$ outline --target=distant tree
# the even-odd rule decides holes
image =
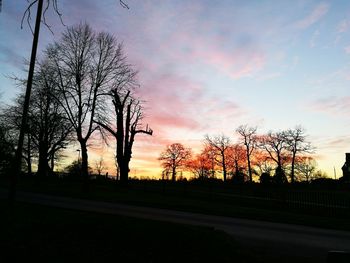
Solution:
[[[265,151],[260,149],[256,149],[253,156],[252,164],[254,165],[255,169],[256,170],[254,170],[256,174],[261,175],[264,173],[271,174],[271,173],[273,169],[273,162],[270,158],[268,153]]]
[[[260,175],[260,183],[264,185],[270,184],[272,181],[272,177],[271,179],[270,173],[264,172]]]
[[[223,175],[223,180],[226,181],[227,177],[227,153],[228,149],[230,146],[230,140],[227,136],[223,135],[219,135],[217,136],[211,137],[208,135],[205,136],[205,144],[215,149],[216,155],[215,159],[218,165],[220,165],[222,169]]]
[[[211,170],[212,168],[212,163],[210,159],[209,159],[206,151],[202,151],[202,152],[196,155],[195,158],[191,158],[186,164],[187,169],[192,172],[195,178],[202,179],[207,179],[211,176],[212,172]]]
[[[217,167],[216,161],[216,157],[217,153],[215,148],[210,145],[206,145],[205,143],[204,148],[201,154],[205,155],[204,156],[208,161],[210,165],[210,175],[208,175],[212,178],[215,178],[216,170],[216,165]]]
[[[278,183],[282,183],[286,182],[286,177],[284,169],[284,165],[288,158],[287,151],[287,146],[288,146],[286,137],[284,131],[273,132],[269,131],[268,134],[264,135],[258,137],[258,146],[267,153],[270,159],[275,162],[277,166],[275,170],[275,181]]]
[[[103,157],[100,157],[99,160],[95,161],[95,171],[97,172],[98,176],[102,176],[101,175],[105,168],[104,165],[104,161]]]
[[[68,165],[63,169],[65,173],[66,173],[70,176],[77,177],[77,178],[81,178],[82,176],[82,164],[80,160],[75,160],[70,164]],[[91,167],[89,165],[88,167],[88,172],[90,175],[93,171]]]
[[[185,148],[182,144],[178,143],[174,143],[172,144],[167,146],[166,150],[161,153],[159,158],[157,159],[161,161],[161,163],[165,170],[170,171],[171,171],[172,180],[173,182],[176,180],[177,170],[181,168],[185,168],[187,162],[191,157],[191,149],[187,148]]]
[[[296,178],[300,180],[301,181],[305,181],[309,183],[314,179],[320,178],[319,174],[317,170],[317,162],[312,157],[306,156],[304,157],[299,157],[296,159],[295,168],[296,173],[295,174]]]
[[[246,157],[248,168],[249,179],[252,183],[252,175],[251,160],[251,156],[257,145],[257,138],[256,134],[257,130],[257,127],[249,127],[246,125],[240,125],[236,130],[236,131],[241,137],[241,142],[245,147],[246,153]]]
[[[60,41],[49,46],[46,52],[50,60],[50,64],[53,68],[53,71],[57,73],[56,91],[61,95],[58,101],[64,110],[66,117],[72,125],[81,148],[82,166],[82,174],[85,179],[85,190],[87,190],[87,184],[89,176],[88,171],[88,152],[87,143],[91,136],[100,127],[94,122],[105,116],[106,106],[106,95],[110,90],[115,88],[121,69],[120,67],[123,60],[122,47],[117,42],[115,38],[107,33],[96,33],[86,24],[81,24],[74,27],[68,27]]]
[[[244,170],[246,170],[246,152],[242,145],[238,144],[233,144],[235,145],[232,145],[228,148],[226,156],[228,167],[232,172],[231,173],[233,177],[236,181],[244,181],[244,177],[245,173]]]
[[[291,173],[290,175],[292,184],[295,180],[295,167],[296,159],[298,156],[298,154],[308,153],[312,153],[313,148],[310,143],[306,141],[305,129],[300,126],[297,126],[293,129],[288,129],[285,133],[287,148],[290,151],[291,155]]]

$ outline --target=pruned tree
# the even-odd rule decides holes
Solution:
[[[295,179],[295,169],[296,159],[298,156],[298,154],[310,153],[313,151],[313,147],[312,147],[310,142],[306,141],[307,137],[305,133],[306,132],[304,128],[300,126],[297,126],[293,129],[288,129],[288,130],[284,132],[286,140],[287,145],[287,149],[290,151],[291,155],[291,172],[290,176],[291,180],[291,183],[294,183]]]
[[[82,166],[82,174],[87,186],[88,175],[88,152],[87,143],[91,136],[99,127],[94,121],[101,119],[105,115],[106,107],[105,99],[109,91],[115,87],[124,59],[122,52],[122,47],[112,35],[103,32],[96,33],[86,24],[81,24],[76,26],[67,28],[60,41],[49,46],[46,52],[49,58],[50,64],[57,76],[56,91],[61,95],[57,100],[64,110],[66,117],[72,125],[81,148]]]
[[[215,159],[218,165],[220,165],[222,169],[224,183],[226,181],[227,177],[227,156],[226,156],[228,149],[230,146],[230,139],[226,136],[222,134],[223,135],[219,135],[212,137],[208,135],[205,136],[205,144],[215,149],[216,154]]]
[[[128,180],[130,168],[129,169],[129,164],[132,157],[132,148],[137,134],[142,134],[153,135],[153,130],[146,125],[146,127],[142,128],[143,111],[142,106],[140,101],[132,97],[130,90],[134,84],[134,79],[136,72],[133,71],[129,65],[124,64],[120,67],[124,69],[120,71],[117,80],[118,82],[115,88],[109,92],[109,96],[112,98],[115,120],[115,128],[113,128],[112,124],[101,119],[95,122],[99,124],[99,125],[116,139],[116,157],[120,174],[120,180],[122,184],[126,184]]]
[[[167,148],[161,153],[159,158],[158,159],[162,164],[163,168],[168,171],[171,171],[172,176],[172,180],[173,182],[176,180],[177,170],[185,167],[187,162],[191,157],[192,153],[191,154],[191,149],[187,148],[185,148],[182,144],[178,143],[174,143],[172,144],[167,146]]]
[[[257,145],[257,138],[256,134],[257,130],[257,127],[249,127],[246,125],[240,125],[236,130],[236,132],[241,136],[240,140],[241,142],[245,147],[247,164],[248,168],[248,173],[250,182],[252,182],[252,173],[251,160],[251,156]]]

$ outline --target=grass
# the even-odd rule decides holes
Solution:
[[[18,262],[22,261],[31,262],[145,262],[255,262],[252,258],[241,253],[238,245],[231,237],[222,232],[209,228],[199,227],[145,220],[109,215],[82,212],[18,203],[14,210],[9,209],[5,201],[0,201],[0,208],[2,212],[0,219],[1,232],[0,239],[0,262]]]
[[[350,230],[350,222],[348,214],[345,215],[333,214],[332,211],[313,211],[310,209],[297,209],[271,203],[267,201],[251,200],[238,195],[224,195],[234,193],[237,191],[250,191],[249,187],[245,188],[232,190],[232,186],[223,185],[205,186],[198,187],[188,184],[170,184],[164,185],[159,182],[132,182],[128,188],[117,187],[113,182],[103,182],[91,184],[91,188],[88,195],[82,194],[81,187],[81,183],[62,180],[48,179],[22,178],[19,184],[19,189],[28,191],[73,197],[112,202],[116,202],[137,205],[171,209],[209,214],[246,218],[276,222],[280,222],[328,228]],[[6,181],[0,179],[0,185],[6,186]]]

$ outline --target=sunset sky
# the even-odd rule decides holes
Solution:
[[[241,124],[257,125],[259,134],[272,130],[276,131],[300,125],[306,128],[309,139],[316,148],[315,156],[321,169],[333,177],[333,167],[337,168],[337,177],[341,176],[341,167],[345,160],[345,152],[350,152],[350,1],[345,0],[325,1],[300,0],[288,1],[247,1],[171,0],[151,1],[125,0],[131,9],[123,9],[117,0],[58,0],[64,23],[69,26],[86,21],[95,31],[106,31],[114,35],[122,42],[129,61],[139,72],[140,94],[146,101],[146,118],[144,122],[149,124],[154,131],[153,137],[140,135],[136,140],[133,155],[131,175],[158,176],[161,170],[157,158],[166,145],[175,142],[180,142],[198,152],[205,134],[213,135],[224,133],[235,142],[237,138],[233,131]],[[23,60],[29,59],[32,42],[32,35],[26,23],[20,28],[22,15],[28,3],[24,0],[4,0],[0,17],[0,89],[2,102],[10,103],[18,91],[14,83],[8,76],[12,75],[25,76]],[[47,21],[52,27],[53,35],[47,28],[42,27],[39,50],[43,50],[47,44],[59,39],[65,28],[51,10],[47,15]],[[113,150],[96,139],[89,153],[91,164],[101,156],[109,162],[110,172],[114,173]],[[66,154],[76,159],[78,144]]]

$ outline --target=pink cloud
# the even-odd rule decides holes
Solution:
[[[315,7],[312,11],[311,13],[301,20],[296,23],[296,26],[299,28],[304,29],[310,26],[319,21],[322,17],[326,15],[329,9],[329,5],[325,3],[321,3]]]

